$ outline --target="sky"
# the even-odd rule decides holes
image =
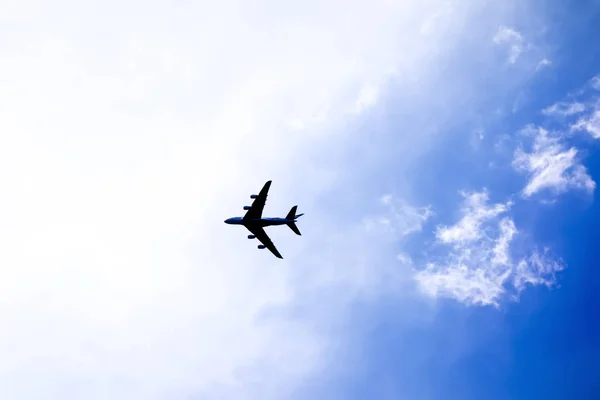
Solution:
[[[600,209],[595,200],[600,170],[600,47],[600,4],[597,0],[565,1],[376,0],[280,2],[265,0],[208,2],[4,1],[0,3],[0,348],[0,397],[7,400],[52,399],[531,399],[597,398],[600,393],[600,309],[597,237],[600,233]],[[223,224],[224,219],[239,215],[267,180],[273,180],[264,216],[282,216],[298,204],[300,237],[285,227],[267,229],[284,260],[257,249],[243,228]]]

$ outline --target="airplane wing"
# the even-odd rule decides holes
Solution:
[[[249,231],[268,249],[277,257],[281,259],[283,258],[271,240],[266,233],[263,228],[259,227],[254,228],[248,228]]]
[[[261,218],[262,214],[266,201],[271,182],[270,180],[265,183],[263,187],[257,196],[254,200],[251,206],[250,210],[247,211],[243,218],[244,219],[254,219]]]

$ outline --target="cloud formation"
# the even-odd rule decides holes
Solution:
[[[556,116],[565,117],[581,113],[585,111],[585,105],[579,102],[570,102],[572,103],[564,102],[558,102],[542,110],[542,114],[549,116]]]
[[[463,218],[453,226],[449,227],[445,226],[441,226],[437,228],[436,236],[440,242],[447,244],[458,245],[480,239],[482,234],[481,227],[483,223],[507,211],[512,203],[501,204],[497,204],[489,208],[484,205],[488,201],[489,197],[488,192],[484,191],[483,192],[470,194],[462,191],[461,194],[465,199],[462,208]]]
[[[555,281],[555,273],[565,268],[564,264],[551,255],[549,249],[538,250],[535,245],[529,253],[515,254],[513,243],[520,237],[517,225],[510,215],[513,200],[490,205],[487,189],[480,192],[460,192],[464,199],[460,210],[461,218],[452,226],[437,226],[435,236],[438,243],[449,247],[446,253],[444,247],[432,249],[424,261],[425,267],[415,266],[415,277],[422,292],[431,297],[449,297],[470,305],[492,305],[497,307],[506,299],[518,300],[519,294],[528,284],[551,286]],[[521,144],[513,151],[511,165],[517,171],[527,175],[527,182],[521,192],[522,197],[526,199],[545,191],[557,196],[573,189],[591,193],[595,190],[596,184],[581,161],[578,148],[568,145],[569,132],[586,131],[596,138],[600,136],[597,132],[600,113],[597,100],[589,94],[589,88],[595,88],[596,76],[570,100],[560,101],[542,110],[543,116],[560,120],[560,125],[557,131],[552,132],[540,126],[529,124],[518,132],[520,137],[532,142],[528,152]],[[520,41],[520,36],[509,30],[503,30],[496,39],[500,42],[510,39]],[[502,142],[511,141],[504,134],[501,138]]]
[[[595,106],[588,115],[582,117],[575,123],[571,127],[571,131],[575,132],[578,131],[582,131],[586,132],[590,135],[595,139],[600,139],[600,101],[598,101]]]
[[[381,197],[380,202],[386,209],[381,216],[364,218],[363,221],[366,231],[371,233],[384,234],[389,237],[397,240],[414,233],[421,231],[423,226],[434,214],[430,206],[420,207],[415,207],[408,204],[404,201],[395,199],[392,195],[385,195]]]
[[[596,90],[600,90],[600,75],[596,75],[596,76],[592,78],[591,83],[592,88]]]
[[[516,170],[528,173],[528,182],[522,192],[523,196],[528,197],[543,190],[550,190],[558,194],[563,193],[570,189],[578,189],[593,193],[596,185],[588,173],[586,168],[580,163],[577,156],[578,152],[575,147],[566,148],[562,143],[560,137],[554,137],[546,129],[529,126],[524,131],[529,135],[533,136],[533,144],[531,152],[526,152],[520,146],[514,153],[513,165]]]
[[[507,46],[509,51],[508,58],[508,62],[511,64],[515,64],[520,56],[524,50],[524,40],[522,34],[514,29],[506,26],[501,26],[498,30],[493,37],[494,43]]]
[[[512,218],[508,214],[512,202],[489,204],[489,194],[485,189],[480,192],[462,192],[463,202],[461,209],[461,217],[456,224],[449,226],[439,226],[436,232],[438,242],[449,247],[446,254],[444,247],[440,250],[441,255],[434,261],[427,262],[425,268],[416,270],[415,277],[421,291],[426,295],[433,297],[451,298],[469,305],[491,305],[498,308],[505,297],[518,301],[519,294],[527,284],[551,286],[555,280],[555,273],[563,269],[563,265],[542,253],[535,251],[528,256],[515,256],[510,246],[519,233]]]
[[[600,77],[594,76],[584,85],[573,93],[570,100],[559,101],[543,109],[541,114],[551,117],[558,118],[562,124],[561,128],[569,133],[580,132],[588,133],[592,138],[596,139],[600,138],[600,101],[594,91],[600,90]],[[577,117],[577,120],[573,122],[573,117]],[[571,122],[564,121],[569,119]]]

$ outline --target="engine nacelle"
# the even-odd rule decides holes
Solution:
[[[256,199],[258,196],[255,194],[251,194],[253,195],[250,195],[251,200],[252,199]]]
[[[248,237],[247,235],[248,239],[255,239],[255,235],[248,235]]]
[[[246,210],[250,210],[251,208],[251,206],[244,206],[243,209]]]
[[[265,249],[265,246],[261,244],[261,245],[256,246],[259,248],[257,249]]]

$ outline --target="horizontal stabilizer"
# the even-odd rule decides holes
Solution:
[[[286,217],[286,220],[290,220],[292,222],[288,222],[287,224],[293,232],[294,231],[297,235],[301,235],[301,234],[299,230],[294,221],[297,218],[303,215],[303,214],[296,215],[297,208],[297,204],[291,208]]]
[[[294,231],[297,235],[301,235],[301,234],[297,226],[294,222],[289,222],[288,225],[292,231]]]

